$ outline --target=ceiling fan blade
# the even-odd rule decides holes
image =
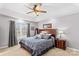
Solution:
[[[29,12],[25,13],[28,14],[33,12],[35,11],[31,11]]]
[[[47,11],[37,10],[37,12],[47,13]]]
[[[39,11],[43,13],[47,13],[47,11]]]
[[[38,5],[34,5],[33,10],[35,10],[37,6]]]

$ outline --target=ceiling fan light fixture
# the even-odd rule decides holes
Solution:
[[[40,13],[47,13],[47,11],[43,10],[42,10],[40,2],[39,4],[35,4],[34,7],[30,10],[34,10],[33,11],[38,17]],[[33,12],[29,12],[26,14],[28,14]]]
[[[38,5],[36,8],[36,10],[41,10],[41,7]]]
[[[37,12],[35,13],[37,17],[38,16],[40,15],[40,12]]]

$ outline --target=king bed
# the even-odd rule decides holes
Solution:
[[[41,55],[45,53],[50,49],[55,47],[55,43],[56,35],[56,29],[39,29],[39,34],[32,37],[22,38],[20,42],[19,42],[21,46],[21,48],[24,48],[30,52],[32,56],[37,56]],[[41,34],[43,35],[38,35],[42,32],[48,32],[48,34],[43,34],[45,35]],[[49,34],[51,35],[48,35]]]

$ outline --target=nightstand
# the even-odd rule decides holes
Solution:
[[[56,39],[55,42],[55,47],[57,48],[64,49],[65,51],[66,47],[66,40],[60,39]]]

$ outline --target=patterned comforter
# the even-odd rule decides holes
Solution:
[[[50,39],[35,39],[35,37],[29,37],[27,38],[23,38],[20,42],[24,43],[25,45],[29,47],[33,50],[32,55],[36,56],[40,54],[41,54],[42,51],[48,48],[53,46],[54,44],[54,38]]]

